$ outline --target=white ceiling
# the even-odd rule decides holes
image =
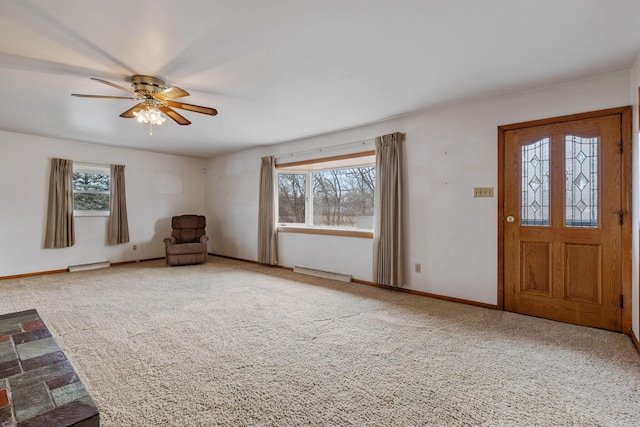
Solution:
[[[629,69],[640,52],[640,0],[115,0],[0,0],[0,130],[162,152],[204,157],[261,145],[293,140],[370,123],[424,109],[437,108]],[[182,127],[169,120],[149,137],[147,128],[134,120],[117,117],[135,101],[77,98],[69,94],[78,93],[120,96],[127,93],[88,79],[95,76],[127,87],[132,74],[158,75],[191,93],[183,102],[218,108],[219,115],[214,117],[179,111],[193,123]]]

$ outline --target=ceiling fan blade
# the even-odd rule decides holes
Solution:
[[[127,92],[131,93],[135,95],[137,93],[131,89],[126,88],[122,86],[112,83],[108,81],[92,77],[91,79],[102,83],[113,87]]]
[[[71,94],[72,96],[90,98],[96,98],[117,99],[137,100],[138,98],[129,97],[109,96],[96,95],[78,94]]]
[[[138,111],[144,108],[144,103],[139,103],[134,106],[121,114],[120,113],[120,117],[127,118],[133,118],[135,117],[133,113]]]
[[[170,101],[166,101],[166,104],[171,107],[199,113],[214,116],[218,114],[217,110],[213,108],[200,106],[189,104],[178,102]]]
[[[187,119],[175,111],[168,107],[164,106],[158,106],[158,108],[174,121],[180,125],[188,125],[192,123]]]
[[[154,97],[163,101],[167,101],[173,99],[187,96],[191,95],[186,91],[177,87],[171,87],[159,92],[154,94]]]

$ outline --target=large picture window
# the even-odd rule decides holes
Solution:
[[[278,225],[282,227],[290,226],[303,227],[373,230],[375,179],[375,155],[368,152],[360,155],[344,156],[338,159],[332,158],[279,166],[277,175],[278,193]]]
[[[106,166],[74,164],[73,172],[74,212],[75,216],[108,216],[110,208],[110,168]]]

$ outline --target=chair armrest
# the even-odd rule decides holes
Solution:
[[[173,237],[169,237],[164,239],[165,246],[166,248],[176,243],[176,239]]]
[[[209,239],[209,237],[205,235],[204,235],[200,237],[200,242],[201,244],[205,244],[206,245]]]

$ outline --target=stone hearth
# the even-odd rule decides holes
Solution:
[[[35,309],[8,314],[0,315],[0,427],[31,427],[36,426],[59,427],[67,426],[84,427],[99,426],[99,414],[95,404],[79,379],[71,365]]]

